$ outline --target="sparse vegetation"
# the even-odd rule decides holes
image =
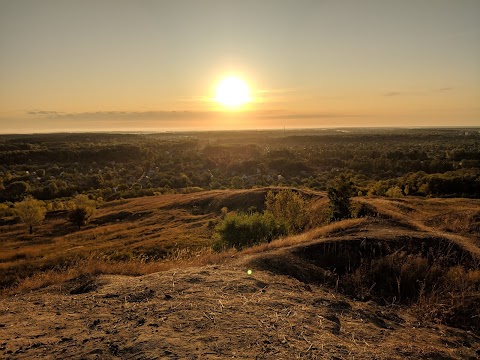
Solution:
[[[414,306],[417,316],[425,320],[441,322],[453,326],[480,332],[477,319],[480,315],[480,309],[473,305],[472,299],[480,300],[480,269],[476,268],[466,269],[460,265],[448,266],[440,253],[430,259],[418,254],[410,254],[404,251],[397,251],[384,257],[370,261],[364,261],[362,265],[352,272],[340,277],[338,283],[341,291],[360,299],[372,299],[384,304],[391,304],[398,303]]]

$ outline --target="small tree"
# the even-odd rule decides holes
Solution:
[[[46,209],[44,203],[31,197],[29,197],[24,200],[20,202],[14,204],[15,211],[21,222],[22,222],[29,226],[29,233],[32,234],[33,232],[33,226],[38,225],[45,219]]]
[[[352,182],[343,175],[337,178],[336,178],[334,182],[328,187],[327,191],[328,197],[330,201],[330,221],[336,221],[347,218],[351,218],[351,203],[350,198],[354,195],[355,191],[354,187]]]
[[[80,194],[75,197],[73,201],[73,205],[69,211],[68,216],[68,220],[74,224],[78,226],[79,229],[87,224],[95,213],[96,205],[95,201],[90,199],[85,195]]]
[[[276,194],[270,190],[267,194],[265,202],[266,210],[272,214],[277,221],[284,223],[288,233],[292,234],[300,232],[305,229],[309,221],[309,217],[307,209],[307,204],[304,198],[298,193],[291,190],[282,190]]]

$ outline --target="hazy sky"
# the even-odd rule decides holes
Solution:
[[[309,127],[352,126],[480,126],[480,0],[270,0],[174,0],[170,1],[152,0],[0,0],[0,132],[127,130],[152,130]],[[216,85],[224,76],[237,75],[249,84],[253,102],[235,111],[224,109],[213,100]]]

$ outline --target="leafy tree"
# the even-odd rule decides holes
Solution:
[[[355,194],[355,190],[352,182],[343,175],[337,178],[336,178],[334,182],[328,187],[327,191],[328,197],[330,201],[330,221],[336,221],[347,218],[351,218],[351,203],[350,198]]]
[[[280,222],[284,223],[288,233],[291,234],[297,233],[305,229],[309,221],[309,216],[307,210],[307,205],[305,199],[297,192],[290,190],[282,190],[276,194],[272,191],[268,192],[265,200],[266,210],[272,214]]]
[[[38,225],[45,219],[46,209],[44,203],[40,201],[30,197],[29,197],[21,202],[14,203],[15,212],[22,222],[29,226],[29,233],[32,234],[33,232],[33,226]]]
[[[24,181],[14,181],[5,187],[5,191],[6,193],[8,198],[13,201],[21,199],[27,192],[29,192],[30,188],[29,184]]]
[[[234,176],[231,181],[231,184],[232,188],[236,189],[240,189],[244,188],[244,180],[238,176]]]
[[[74,224],[78,226],[79,230],[82,226],[86,226],[95,212],[96,206],[96,202],[90,199],[85,195],[80,194],[75,197],[73,201],[73,205],[69,211],[68,216],[68,220]]]

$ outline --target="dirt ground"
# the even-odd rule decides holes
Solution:
[[[478,359],[480,355],[480,338],[466,331],[437,325],[419,323],[405,307],[382,307],[372,302],[353,301],[316,285],[307,285],[292,278],[254,269],[249,275],[244,261],[229,264],[151,274],[140,277],[128,277],[115,275],[78,279],[69,283],[2,299],[0,305],[0,359],[223,359],[227,358],[266,359]]]

